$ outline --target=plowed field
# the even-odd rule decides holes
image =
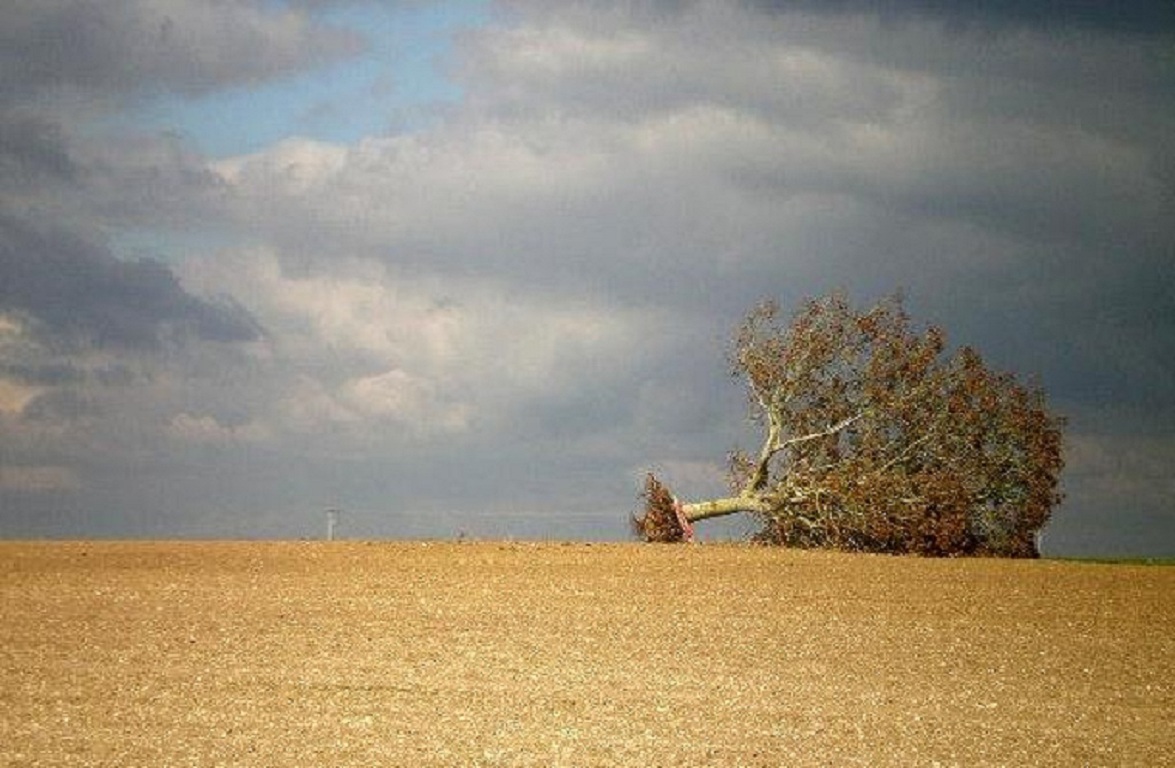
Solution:
[[[730,545],[677,546],[477,543],[0,543],[0,766],[534,766],[1161,765],[1175,762],[1175,568],[1047,562],[909,559],[789,551]]]

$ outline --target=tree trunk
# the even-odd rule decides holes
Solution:
[[[751,495],[735,496],[694,503],[683,504],[682,509],[685,516],[691,523],[711,518],[725,516],[741,512],[762,513],[771,511],[771,504],[765,499]]]

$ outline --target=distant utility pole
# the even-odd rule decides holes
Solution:
[[[327,530],[327,541],[334,541],[335,529],[339,521],[341,510],[334,508],[329,508],[326,510]]]

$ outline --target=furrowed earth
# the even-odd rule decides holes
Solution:
[[[1175,760],[1175,568],[1045,561],[937,560],[805,552],[737,545],[659,546],[626,544],[400,543],[0,542],[0,766],[536,766],[1163,765]]]

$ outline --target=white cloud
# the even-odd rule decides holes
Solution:
[[[444,433],[464,431],[468,426],[470,407],[463,403],[446,403],[440,397],[433,383],[413,376],[398,368],[383,373],[352,379],[345,384],[342,391],[348,402],[364,415],[390,421],[413,432]]]
[[[702,103],[755,114],[808,130],[822,130],[834,122],[888,119],[914,96],[933,81],[913,73],[878,66],[864,54],[864,45],[829,46],[830,27],[805,16],[780,19],[758,17],[730,4],[694,4],[663,23],[639,25],[624,17],[603,15],[593,22],[580,18],[554,18],[491,30],[474,38],[466,48],[463,73],[475,86],[475,97],[483,108],[538,116],[556,114],[596,115],[625,120],[641,120],[651,114],[686,110]],[[857,22],[863,41],[878,33],[876,26]],[[843,22],[836,33],[844,37]]]
[[[222,424],[216,417],[209,415],[198,416],[186,412],[175,415],[168,424],[167,432],[172,438],[195,443],[205,443],[258,442],[267,440],[272,437],[270,430],[263,425],[256,422],[235,425],[231,424]]]
[[[277,413],[284,429],[313,436],[324,435],[323,429],[338,426],[353,426],[360,423],[360,415],[345,407],[324,383],[307,376],[299,376],[289,385],[285,387],[282,397],[277,404]]]
[[[8,379],[0,378],[0,412],[6,412],[12,414],[21,414],[25,407],[44,391],[44,388],[30,386]]]
[[[388,445],[470,431],[485,435],[509,428],[512,419],[541,402],[551,407],[563,400],[575,401],[586,388],[614,386],[632,376],[642,366],[645,340],[667,334],[669,317],[640,308],[619,308],[524,294],[509,297],[495,281],[397,277],[384,264],[361,259],[334,262],[334,270],[289,275],[270,250],[225,252],[219,257],[186,264],[185,281],[191,288],[214,293],[247,284],[248,296],[238,289],[237,296],[267,329],[265,386],[272,388],[273,424],[306,435],[326,426],[341,431],[366,444],[376,441]],[[394,431],[377,429],[381,422],[398,426]]]
[[[0,415],[7,414],[19,415],[34,398],[44,391],[42,387],[34,386],[6,375],[0,369]],[[24,323],[15,317],[0,313],[0,360],[16,361],[28,354],[28,344]]]

